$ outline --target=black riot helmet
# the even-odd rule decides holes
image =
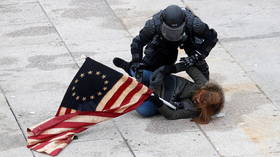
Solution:
[[[161,32],[164,38],[170,41],[177,41],[181,40],[184,33],[186,20],[186,16],[182,9],[182,8],[176,5],[171,5],[162,11],[161,17],[162,23],[161,28]]]

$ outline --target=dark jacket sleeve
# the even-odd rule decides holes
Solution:
[[[164,79],[166,75],[164,71],[165,70],[165,66],[161,66],[161,67],[154,71],[150,79],[149,85],[149,89],[150,88],[156,93],[160,96],[162,97],[163,96],[163,92],[162,91],[164,83]]]
[[[176,66],[177,72],[186,70],[186,71],[191,78],[192,78],[193,82],[190,81],[186,79],[180,79],[182,83],[181,83],[182,85],[178,87],[177,86],[176,93],[176,97],[177,97],[181,99],[186,98],[190,98],[195,90],[199,88],[207,83],[207,80],[200,70],[197,67],[193,66],[187,67],[182,65],[184,64],[181,63],[177,63]],[[179,65],[181,66],[178,66]],[[179,83],[179,80],[178,81]]]
[[[206,58],[209,54],[211,50],[216,44],[218,42],[217,33],[214,29],[210,29],[207,24],[200,20],[200,18],[196,17],[195,17],[193,21],[193,28],[192,32],[194,36],[195,37],[196,37],[202,41],[202,42],[195,46],[197,51],[201,54],[201,59],[202,59]]]
[[[197,67],[193,66],[186,66],[183,62],[179,62],[179,63],[174,64],[175,68],[172,68],[172,72],[175,73],[181,72],[182,71],[186,71],[189,76],[191,77],[195,84],[197,84],[199,86],[204,85],[207,81],[207,80],[203,74]]]
[[[159,109],[158,107],[159,112],[167,119],[171,120],[180,119],[184,119],[196,117],[199,114],[198,111],[195,111],[186,109],[182,109],[174,110],[165,105],[162,105]]]
[[[187,68],[186,71],[192,79],[197,86],[200,87],[206,84],[207,82],[207,80],[200,70],[196,67],[195,66],[191,66]]]
[[[156,30],[155,25],[153,19],[149,19],[145,24],[144,28],[141,29],[138,35],[134,38],[133,38],[131,46],[131,52],[133,60],[141,60],[143,56],[143,47],[152,40],[155,35]]]

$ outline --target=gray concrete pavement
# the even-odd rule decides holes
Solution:
[[[187,120],[169,121],[160,116],[149,118],[142,118],[133,112],[113,120],[96,125],[80,135],[78,140],[71,143],[59,156],[120,156],[142,156],[155,157],[159,156],[194,157],[280,157],[280,103],[279,59],[280,20],[276,17],[279,13],[280,2],[276,0],[251,0],[247,1],[237,0],[164,0],[69,0],[1,0],[0,5],[0,85],[1,89],[0,98],[0,156],[15,156],[38,157],[46,155],[33,152],[25,148],[26,128],[53,116],[71,79],[83,62],[82,55],[86,55],[114,68],[112,61],[113,57],[119,56],[130,60],[130,42],[144,24],[144,22],[156,12],[170,4],[187,5],[211,27],[215,28],[219,34],[220,41],[207,59],[210,66],[211,78],[222,84],[226,92],[225,117],[215,120],[207,125],[198,125]]]

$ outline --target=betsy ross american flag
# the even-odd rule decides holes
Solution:
[[[126,76],[104,65],[87,57],[85,62],[79,70],[72,81],[67,90],[60,106],[55,116],[41,123],[27,129],[28,136],[27,147],[33,150],[55,156],[72,141],[75,135],[85,130],[90,126],[122,115],[135,109],[147,99],[151,95],[152,91],[148,88],[134,79],[128,76]]]

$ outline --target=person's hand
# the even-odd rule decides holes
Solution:
[[[156,93],[152,93],[154,94],[150,97],[150,101],[152,101],[156,107],[157,105],[158,109],[160,107],[164,104],[163,103],[159,98],[159,97]]]

